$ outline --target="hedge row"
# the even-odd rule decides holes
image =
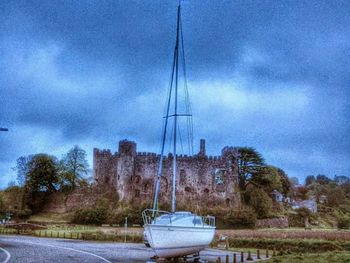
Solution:
[[[229,238],[229,243],[230,247],[250,248],[269,249],[275,249],[281,251],[286,251],[302,253],[313,253],[329,251],[350,251],[350,242],[329,241],[315,240],[293,240],[271,239],[241,239]]]

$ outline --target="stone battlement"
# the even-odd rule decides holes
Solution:
[[[236,149],[233,147],[224,147],[220,156],[206,156],[205,140],[201,139],[200,144],[200,149],[198,154],[192,156],[186,155],[177,155],[177,182],[178,202],[186,203],[190,200],[196,200],[197,203],[204,203],[209,206],[220,204],[225,204],[231,206],[240,206],[240,195],[238,191],[238,170]],[[152,199],[153,191],[160,155],[152,152],[136,152],[137,146],[135,142],[123,140],[119,142],[118,152],[114,153],[107,149],[100,150],[95,148],[93,152],[93,166],[94,178],[99,185],[103,185],[115,189],[121,200],[128,202],[139,202]],[[164,157],[163,172],[161,180],[161,201],[169,202],[171,190],[172,166],[173,155],[170,153]]]

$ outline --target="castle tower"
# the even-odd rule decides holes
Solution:
[[[136,150],[136,143],[132,141],[124,140],[119,142],[119,156],[117,168],[117,189],[119,196],[121,200],[126,199],[126,200],[130,199],[131,187],[131,181],[134,174],[135,168],[135,158],[137,153]]]
[[[204,156],[202,157],[206,156],[206,150],[205,143],[205,139],[200,139],[200,150],[198,154],[200,156]]]

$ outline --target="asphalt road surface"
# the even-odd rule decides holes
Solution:
[[[16,262],[20,263],[29,262],[48,262],[52,263],[57,262],[84,262],[88,263],[97,262],[127,262],[144,263],[150,261],[150,258],[154,255],[151,249],[146,247],[142,244],[102,242],[95,242],[78,240],[64,239],[42,238],[26,236],[0,236],[0,263]],[[206,249],[200,253],[200,257],[207,262],[214,262],[218,256],[222,256],[222,262],[225,262],[226,251],[211,249]],[[232,252],[230,253],[230,262],[232,262]]]

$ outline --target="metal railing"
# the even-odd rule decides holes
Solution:
[[[150,209],[147,209],[142,212],[142,216],[144,224],[144,225],[155,224],[159,221],[164,221],[166,222],[168,220],[167,224],[172,225],[172,219],[175,214],[176,213],[171,213],[166,211]],[[208,215],[206,216],[202,216],[190,213],[191,216],[193,216],[193,225],[196,226],[202,225],[203,227],[208,226],[215,227],[216,222],[215,221],[215,217],[213,216]],[[176,220],[177,219],[182,216],[185,216],[188,215],[184,213],[183,215],[180,213],[175,215],[177,216]]]

